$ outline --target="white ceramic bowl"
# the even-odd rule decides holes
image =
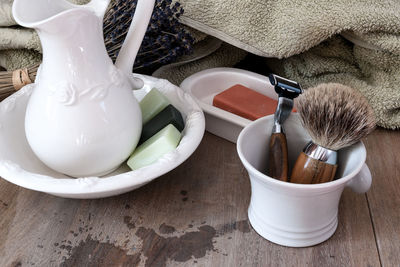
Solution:
[[[273,87],[270,82],[268,77],[252,72],[244,70],[232,68],[213,68],[198,72],[188,77],[181,83],[180,87],[187,92],[191,93],[205,113],[206,125],[206,130],[216,135],[235,143],[240,131],[252,121],[247,119],[213,106],[212,104],[214,96],[236,84],[240,84],[252,89],[273,99],[277,100],[277,95]]]
[[[177,109],[182,113],[185,123],[182,139],[176,150],[165,155],[152,165],[133,171],[128,168],[124,162],[116,171],[103,177],[92,177],[72,178],[48,168],[35,156],[27,142],[25,135],[24,122],[26,106],[30,95],[34,88],[34,84],[26,86],[0,103],[0,176],[10,182],[25,188],[43,192],[62,197],[85,199],[113,196],[133,190],[144,185],[175,168],[187,159],[199,145],[205,131],[205,119],[201,109],[190,95],[168,81],[142,75],[134,74],[134,76],[143,79],[145,83],[144,89],[133,91],[139,101],[154,87],[164,94]]]

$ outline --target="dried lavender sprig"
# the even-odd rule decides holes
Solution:
[[[192,36],[186,32],[179,22],[179,17],[184,12],[179,3],[174,3],[170,0],[156,0],[155,7],[148,26],[144,40],[138,53],[134,68],[135,69],[169,63],[175,60],[181,55],[191,53],[194,41]],[[104,33],[106,46],[111,58],[115,60],[128,30],[136,7],[137,0],[116,0],[111,5],[104,19]]]

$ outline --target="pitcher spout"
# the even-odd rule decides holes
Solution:
[[[89,5],[75,5],[65,0],[15,0],[13,6],[13,13],[16,21],[23,26],[36,29],[41,41],[43,53],[41,70],[37,76],[37,82],[42,84],[41,88],[52,88],[61,81],[74,81],[75,86],[81,90],[83,90],[93,83],[105,83],[111,68],[112,62],[107,53],[104,43],[102,21],[103,14],[102,10],[106,8],[109,0],[98,0],[90,2]]]

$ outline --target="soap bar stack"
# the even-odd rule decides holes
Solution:
[[[184,128],[184,122],[181,114],[168,100],[165,96],[160,93],[157,89],[153,88],[142,100],[139,104],[142,112],[143,127],[139,145],[131,155],[127,163],[129,167],[133,170],[152,164],[165,154],[174,150],[179,144],[181,137],[181,132]]]

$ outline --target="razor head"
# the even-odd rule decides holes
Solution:
[[[283,97],[291,99],[293,99],[297,97],[301,94],[303,93],[303,89],[301,88],[300,84],[296,82],[279,76],[274,74],[269,74],[269,79],[271,83],[274,87],[276,92],[279,96],[279,97]]]

